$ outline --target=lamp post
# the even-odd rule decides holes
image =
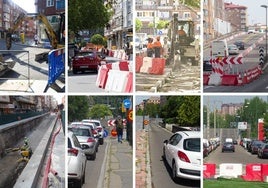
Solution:
[[[144,99],[143,102],[143,116],[142,129],[146,128],[145,127],[144,120],[145,122],[145,109],[147,100]]]
[[[261,7],[265,8],[266,12],[266,26],[265,31],[266,37],[265,35],[266,44],[265,42],[266,46],[266,51],[265,56],[266,54],[265,59],[266,62],[267,60],[267,10],[268,6],[266,5],[261,5]]]

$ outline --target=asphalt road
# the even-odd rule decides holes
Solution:
[[[179,188],[194,187],[200,187],[200,181],[186,180],[181,179],[178,183],[176,183],[172,180],[171,175],[171,168],[163,161],[162,157],[162,153],[163,141],[167,139],[169,139],[172,134],[172,133],[154,124],[150,124],[149,135],[149,141],[150,153],[152,181],[152,187],[155,188],[161,188],[165,187],[172,188],[176,188],[181,187]]]
[[[204,159],[204,163],[213,163],[217,165],[224,163],[241,163],[244,165],[251,163],[268,163],[268,159],[262,159],[258,158],[256,154],[254,155],[253,155],[245,150],[242,146],[238,145],[235,145],[235,152],[226,152],[222,153],[221,150],[221,146],[219,146],[216,150],[211,153],[210,153],[208,157]]]

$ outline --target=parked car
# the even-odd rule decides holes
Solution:
[[[207,157],[209,154],[209,150],[207,144],[203,143],[203,157]]]
[[[94,137],[94,136],[90,127],[84,126],[78,126],[76,127],[72,127],[71,130],[76,136],[79,142],[83,147],[83,150],[88,159],[96,160],[96,155],[98,144]]]
[[[244,44],[245,43],[241,41],[237,41],[233,44],[237,46],[239,50],[244,50],[245,49]]]
[[[77,74],[77,72],[82,71],[82,72],[89,71],[89,70],[92,71],[98,72],[99,66],[100,64],[101,66],[101,60],[102,60],[99,56],[95,50],[87,50],[85,51],[79,51],[74,57],[72,61],[72,70],[74,74]]]
[[[253,30],[248,30],[248,34],[255,34],[256,32],[256,31],[252,29]]]
[[[235,45],[228,45],[228,51],[230,55],[235,55],[239,54],[239,50],[237,46]]]
[[[235,152],[235,147],[233,143],[234,142],[225,142],[222,147],[222,152],[229,151]]]
[[[201,140],[200,138],[202,134],[198,131],[180,131],[175,133],[171,136],[169,140],[165,140],[163,147],[163,157],[167,163],[172,169],[172,177],[175,182],[178,177],[187,179],[196,180],[200,180],[201,168]]]
[[[20,41],[20,37],[16,34],[12,34],[11,37],[12,41],[16,42]]]
[[[205,59],[207,60],[203,60],[203,71],[212,71],[212,65],[209,60],[210,59]]]
[[[68,185],[72,185],[76,187],[81,188],[85,180],[86,159],[86,157],[79,142],[77,138],[73,132],[68,132],[68,155],[67,159],[68,163]]]
[[[259,147],[258,153],[258,157],[261,158],[268,158],[268,144],[266,143],[264,143],[261,147],[260,149]]]
[[[97,130],[99,134],[99,139],[100,145],[103,145],[104,141],[104,127],[102,126],[100,121],[99,120],[89,119],[85,119],[81,121],[83,122],[87,123],[85,122],[94,123],[96,126]]]
[[[236,145],[238,144],[237,140],[233,140],[233,144]]]
[[[263,142],[259,140],[256,140],[252,141],[250,148],[251,147],[250,151],[251,153],[252,154],[257,154],[258,153],[258,149],[262,146]]]

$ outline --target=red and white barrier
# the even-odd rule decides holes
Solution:
[[[133,91],[133,79],[132,66],[129,65],[129,62],[123,61],[121,62],[103,65],[99,68],[98,74],[96,82],[96,86],[97,86],[106,90],[104,91],[111,92],[129,92],[129,93]]]
[[[151,74],[160,75],[164,74],[165,65],[166,63],[166,59],[164,58],[158,58],[144,57],[141,65],[140,62],[141,64],[140,60],[142,59],[139,59],[138,64],[139,67],[137,71],[137,67],[136,69],[136,72]],[[136,66],[137,66],[137,60],[136,62]]]
[[[207,179],[208,178],[214,178],[214,177],[216,174],[216,164],[204,164],[203,167],[203,177]]]

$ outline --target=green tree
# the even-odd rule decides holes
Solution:
[[[148,116],[156,118],[159,114],[159,110],[160,106],[159,104],[147,103],[146,103],[145,107],[145,111],[146,115],[150,115]]]
[[[90,110],[88,114],[89,116],[90,117],[94,119],[94,118],[97,119],[104,118],[106,116],[111,116],[112,114],[112,112],[107,105],[103,104],[97,104],[93,106]]]
[[[143,25],[141,21],[142,20],[140,20],[136,18],[135,21],[135,31],[138,32],[140,31]]]
[[[200,127],[200,97],[198,96],[184,96],[182,105],[180,106],[177,112],[177,123],[181,126],[195,126]]]
[[[101,28],[106,26],[106,25],[109,21],[111,15],[113,15],[109,11],[110,9],[104,5],[103,1],[97,0],[92,0],[88,1],[82,0],[70,0],[72,1],[68,1],[68,30],[73,31],[76,33],[81,30],[85,30]]]
[[[188,6],[198,8],[200,8],[200,0],[179,0],[180,2],[181,3]]]
[[[87,117],[88,111],[89,113],[89,108],[88,97],[84,96],[69,96],[68,99],[68,121],[71,122],[75,121],[79,121]]]
[[[169,21],[165,20],[158,20],[160,21],[156,24],[156,28],[162,30],[160,29],[164,29],[168,27],[169,23]]]
[[[99,34],[94,34],[91,38],[90,42],[98,46],[102,46],[103,45],[104,46],[105,45],[105,41],[103,36]]]

